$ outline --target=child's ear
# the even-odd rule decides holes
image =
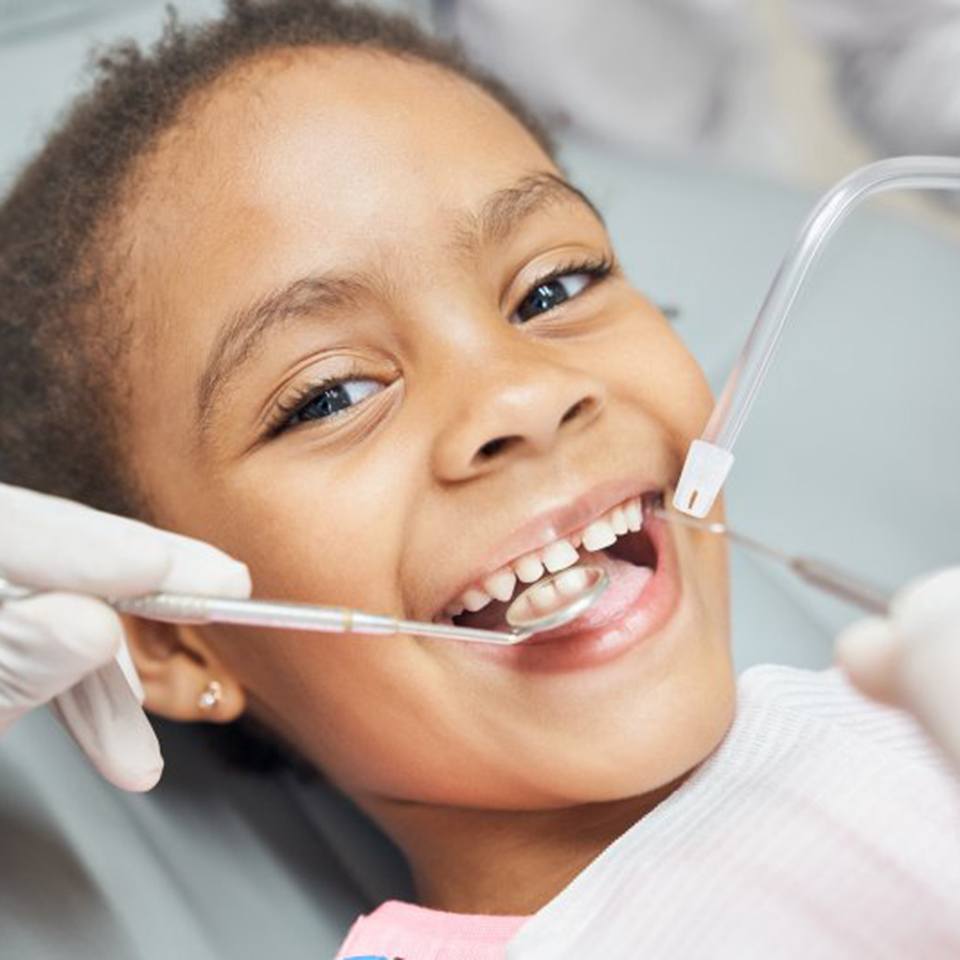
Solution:
[[[225,723],[235,720],[244,712],[246,704],[245,692],[230,670],[223,665],[196,628],[186,625],[165,623],[132,617],[123,617],[130,652],[145,693],[144,708],[160,716],[180,721],[201,721]]]

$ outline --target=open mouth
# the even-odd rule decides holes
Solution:
[[[662,491],[650,491],[639,496],[630,497],[588,521],[579,528],[530,553],[517,557],[459,593],[447,603],[435,621],[491,630],[509,629],[506,620],[507,609],[518,595],[547,576],[584,565],[598,566],[605,570],[610,580],[607,595],[622,592],[638,593],[657,571],[658,551],[655,541],[644,527],[644,517],[650,507],[662,501]]]

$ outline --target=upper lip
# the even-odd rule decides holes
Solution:
[[[522,524],[487,553],[485,561],[444,596],[443,604],[432,615],[437,617],[445,606],[474,584],[480,583],[488,576],[517,558],[537,550],[556,540],[574,532],[629,497],[642,495],[663,487],[654,480],[634,476],[600,483],[578,496],[555,495],[549,499],[553,504],[544,508],[535,516]]]

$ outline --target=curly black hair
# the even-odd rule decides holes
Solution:
[[[176,124],[189,96],[203,90],[229,70],[263,53],[296,47],[363,48],[443,67],[485,90],[519,120],[549,153],[553,152],[548,135],[512,93],[494,78],[468,64],[456,46],[431,37],[407,18],[336,0],[227,0],[221,17],[193,26],[184,25],[170,6],[162,37],[147,51],[132,41],[122,42],[95,57],[92,88],[75,101],[36,156],[27,164],[0,207],[0,480],[76,500],[104,510],[149,520],[150,510],[126,468],[121,419],[126,388],[118,375],[133,322],[124,293],[124,253],[109,237],[137,163],[164,132]],[[265,772],[290,763],[290,753],[254,723],[244,720],[231,728],[208,731],[228,757]]]

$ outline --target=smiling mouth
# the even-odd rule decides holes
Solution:
[[[552,574],[586,565],[598,566],[605,570],[613,587],[628,581],[636,587],[638,580],[651,579],[657,570],[658,552],[655,543],[644,528],[644,517],[650,508],[663,502],[663,491],[656,490],[628,498],[589,520],[576,530],[532,552],[520,556],[468,587],[446,604],[442,612],[434,617],[434,622],[491,630],[507,629],[506,613],[513,600],[525,590]]]

